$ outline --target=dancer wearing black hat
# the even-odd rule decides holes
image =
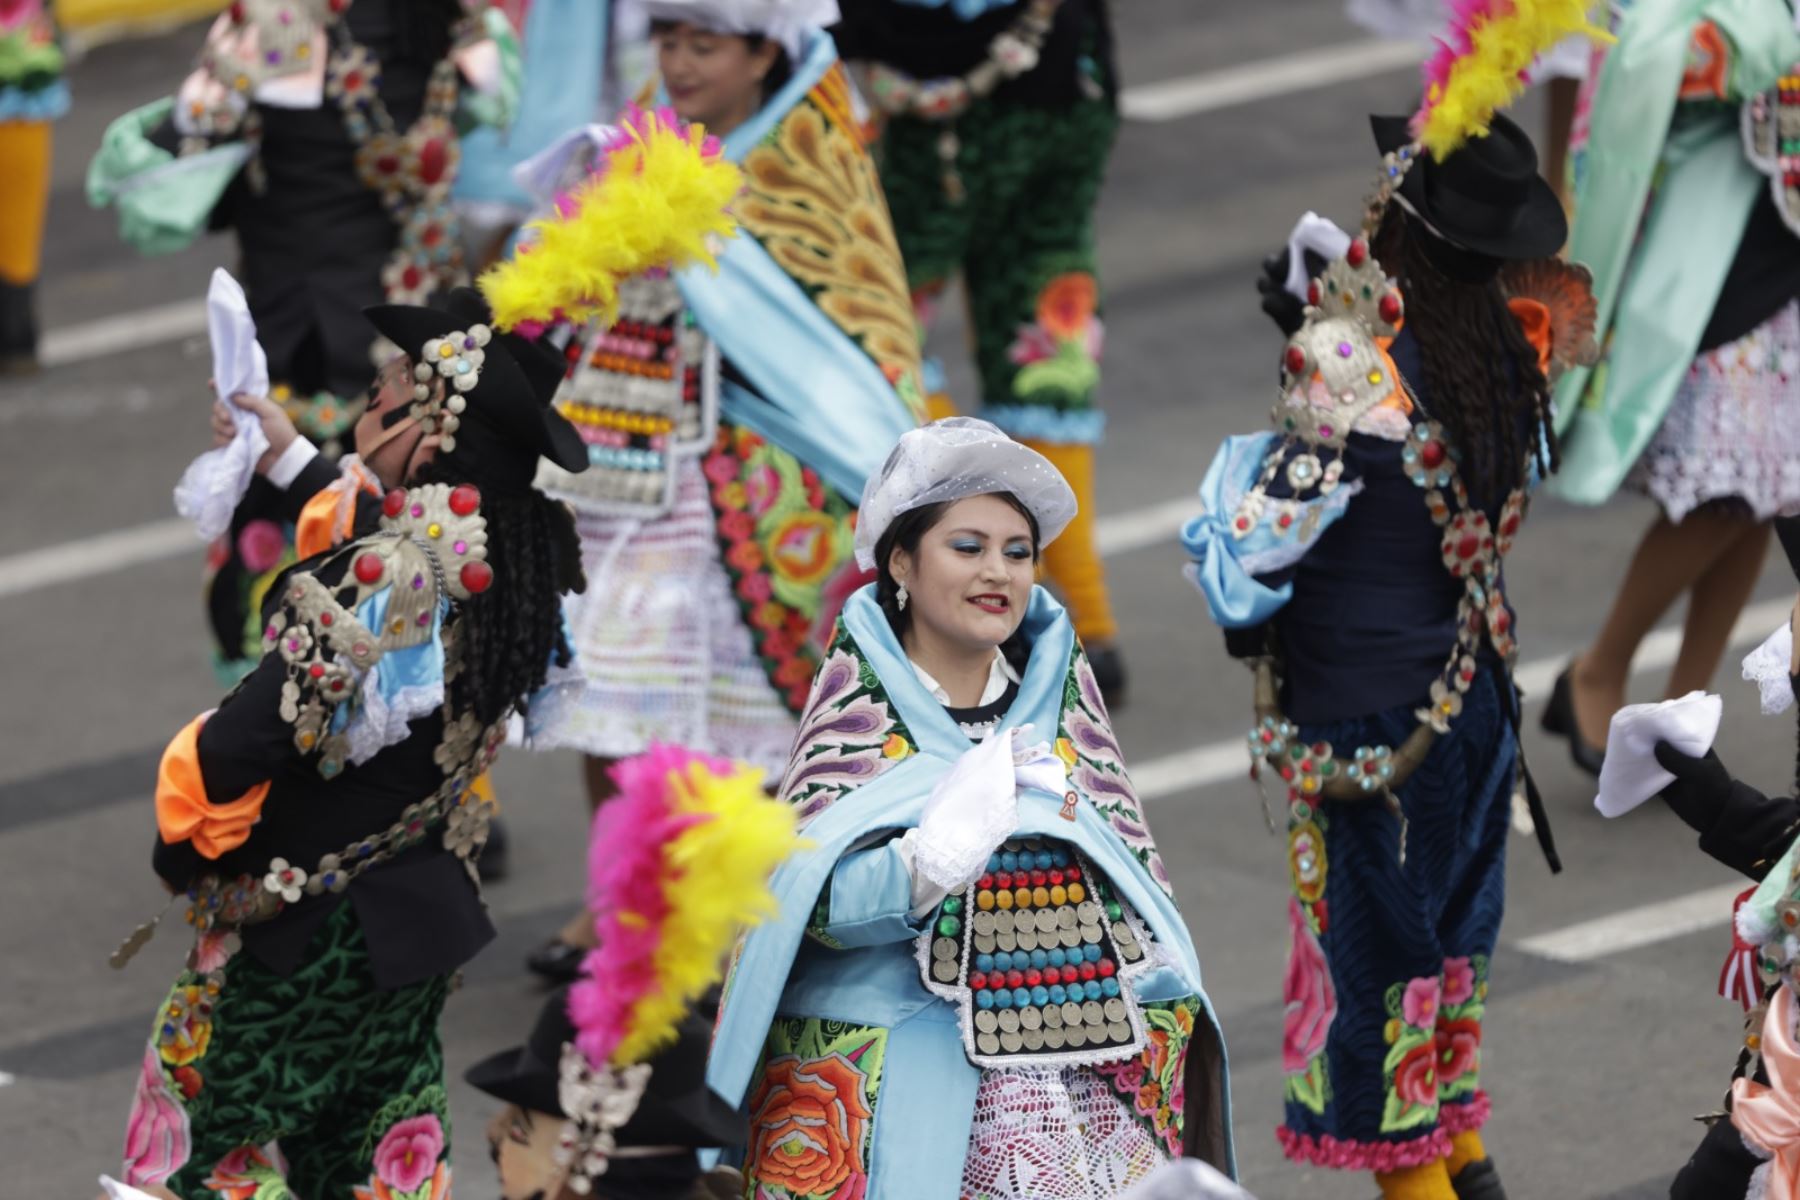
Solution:
[[[378,503],[360,499],[350,539],[296,566],[273,586],[263,617],[263,658],[232,694],[177,735],[162,760],[157,789],[155,866],[198,938],[159,1014],[145,1054],[126,1141],[125,1182],[187,1194],[247,1188],[262,1196],[445,1199],[449,1193],[448,1117],[436,1023],[454,971],[493,936],[474,872],[493,807],[471,789],[555,663],[568,664],[560,597],[584,584],[571,514],[532,485],[541,458],[574,472],[588,464],[585,443],[551,403],[563,371],[559,352],[507,330],[581,304],[605,308],[618,278],[703,255],[703,236],[728,230],[697,148],[677,137],[667,153],[691,159],[687,176],[630,171],[570,199],[615,236],[607,260],[584,262],[579,283],[532,309],[500,270],[486,283],[508,315],[497,321],[480,293],[456,288],[442,307],[387,305],[365,310],[370,323],[402,350],[377,375],[355,437],[363,462],[386,490]],[[135,933],[114,958],[120,966],[150,936],[154,922]],[[653,212],[627,229],[622,212]]]
[[[1228,440],[1200,487],[1205,511],[1183,531],[1195,578],[1234,653],[1254,667],[1256,724],[1248,736],[1254,771],[1285,796],[1291,952],[1285,982],[1283,1149],[1297,1162],[1373,1173],[1389,1200],[1500,1200],[1504,1192],[1478,1132],[1490,1112],[1480,1075],[1490,964],[1504,905],[1504,863],[1516,788],[1523,786],[1551,869],[1557,856],[1519,750],[1513,610],[1504,595],[1501,565],[1524,515],[1528,486],[1557,461],[1548,425],[1549,374],[1581,356],[1582,271],[1554,262],[1566,222],[1524,132],[1470,94],[1472,77],[1515,86],[1531,51],[1583,26],[1543,19],[1555,6],[1518,3],[1465,18],[1512,28],[1479,38],[1454,29],[1446,44],[1488,48],[1429,66],[1438,79],[1416,117],[1372,119],[1383,167],[1362,231],[1307,284],[1305,305],[1264,302],[1288,332],[1271,432]]]
[[[198,938],[161,1010],[145,1055],[126,1143],[126,1181],[192,1195],[203,1189],[287,1181],[303,1196],[448,1195],[448,1125],[436,1024],[453,972],[494,935],[472,871],[492,808],[468,789],[498,750],[509,714],[527,704],[563,647],[558,597],[583,585],[570,516],[530,485],[540,455],[578,469],[586,459],[574,430],[549,406],[557,373],[532,372],[536,346],[493,329],[479,295],[464,288],[442,309],[391,307],[369,310],[371,322],[408,351],[379,372],[356,440],[387,490],[354,540],[296,566],[270,593],[261,662],[215,711],[193,721],[168,747],[158,776],[155,866]],[[146,927],[121,949],[120,963],[149,935]]]
[[[1736,779],[1713,751],[1697,758],[1663,741],[1654,749],[1658,762],[1674,777],[1661,797],[1699,836],[1700,850],[1759,883],[1734,905],[1733,953],[1721,975],[1721,992],[1745,1006],[1744,1041],[1723,1107],[1705,1117],[1708,1131],[1672,1185],[1671,1200],[1741,1200],[1743,1196],[1792,1197],[1800,1179],[1800,1045],[1796,1039],[1796,969],[1800,967],[1800,949],[1789,923],[1800,902],[1800,779],[1795,780],[1796,795],[1771,797]],[[1794,651],[1794,631],[1800,617],[1799,603],[1787,623],[1744,662],[1744,675],[1759,682],[1765,714],[1792,707],[1800,672]],[[1791,568],[1800,579],[1800,518],[1782,517],[1773,522]]]

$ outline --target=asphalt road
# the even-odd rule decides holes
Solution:
[[[200,552],[192,551],[0,597],[0,1072],[0,1133],[6,1196],[89,1197],[96,1173],[115,1169],[142,1036],[180,953],[179,936],[162,935],[122,974],[105,965],[113,945],[162,902],[147,863],[155,757],[171,731],[216,700],[199,603]],[[1653,808],[1607,823],[1590,810],[1591,788],[1535,730],[1528,739],[1569,869],[1552,879],[1530,841],[1514,839],[1508,916],[1493,981],[1483,1075],[1497,1106],[1487,1137],[1514,1197],[1657,1197],[1700,1133],[1690,1117],[1717,1102],[1733,1057],[1740,1017],[1711,992],[1726,944],[1723,908],[1706,929],[1671,937],[1628,916],[1619,926],[1639,945],[1560,961],[1519,948],[1524,939],[1730,882],[1668,813]],[[1415,86],[1404,69],[1158,123],[1127,122],[1115,152],[1100,224],[1109,339],[1105,389],[1112,431],[1099,465],[1101,515],[1131,514],[1190,494],[1220,437],[1261,425],[1278,338],[1254,305],[1253,266],[1306,207],[1353,221],[1374,163],[1363,113],[1405,109]],[[29,381],[0,383],[0,576],[23,554],[172,517],[170,485],[206,440],[205,344],[191,339],[86,357]],[[1370,1180],[1289,1166],[1278,1155],[1280,979],[1285,951],[1283,844],[1267,835],[1250,787],[1235,773],[1230,781],[1178,787],[1152,801],[1151,816],[1192,927],[1231,1051],[1239,1153],[1246,1183],[1262,1197],[1366,1198]],[[60,127],[42,310],[52,331],[201,296],[210,266],[230,263],[231,245],[216,238],[175,257],[141,261],[115,240],[110,215],[87,210],[80,183],[107,119],[174,86],[198,41],[196,29],[97,50],[73,72],[77,109]],[[444,1028],[451,1072],[522,1036],[539,1001],[518,960],[579,902],[581,811],[574,758],[512,751],[496,775],[514,837],[513,876],[489,891],[502,936],[469,969]],[[1249,687],[1184,579],[1172,531],[1108,560],[1133,682],[1118,731],[1138,764],[1237,736],[1248,720]],[[1651,509],[1629,497],[1597,512],[1538,502],[1509,568],[1528,660],[1560,660],[1595,626]],[[1236,5],[1134,0],[1117,6],[1123,66],[1133,85],[1215,72],[1359,39],[1331,0]],[[1780,790],[1792,771],[1792,725],[1760,718],[1731,654],[1714,684],[1728,700],[1720,751],[1742,776]],[[491,1186],[479,1133],[491,1106],[458,1084],[456,1173],[469,1196]],[[1774,557],[1758,598],[1792,594],[1787,568]],[[1660,695],[1660,671],[1633,680],[1636,699]],[[952,356],[962,343],[953,327],[939,334]]]

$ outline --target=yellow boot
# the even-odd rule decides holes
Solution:
[[[1376,1172],[1375,1177],[1384,1200],[1458,1200],[1443,1159],[1390,1173]]]
[[[1064,475],[1078,501],[1078,514],[1059,538],[1045,550],[1045,570],[1070,609],[1075,631],[1086,647],[1097,679],[1110,701],[1123,692],[1123,670],[1116,651],[1118,628],[1110,603],[1102,564],[1094,534],[1094,447],[1086,444],[1057,444],[1021,439],[1048,459]]]

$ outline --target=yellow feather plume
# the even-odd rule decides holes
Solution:
[[[736,228],[727,208],[743,186],[739,169],[719,156],[716,139],[709,139],[700,125],[684,125],[672,115],[635,110],[621,124],[621,141],[606,152],[604,167],[558,203],[559,215],[528,223],[533,236],[514,258],[484,272],[479,284],[501,329],[565,319],[580,322],[616,316],[617,288],[620,281],[655,267],[681,267],[697,261],[717,267],[706,239],[733,236]]]
[[[1525,74],[1540,55],[1567,36],[1580,33],[1596,40],[1611,41],[1611,36],[1588,19],[1595,0],[1466,0],[1452,6],[1456,16],[1437,53],[1423,66],[1426,84],[1424,103],[1412,122],[1412,133],[1438,162],[1471,138],[1487,135],[1494,113],[1510,104],[1526,86]]]
[[[764,793],[762,771],[745,768],[721,776],[698,762],[672,778],[676,811],[702,818],[667,845],[664,864],[673,881],[666,891],[670,906],[654,961],[659,986],[637,1003],[611,1060],[616,1066],[641,1061],[674,1040],[680,1020],[695,1000],[720,977],[725,957],[741,932],[774,914],[777,908],[767,883],[772,873],[801,843],[797,836],[794,809]]]

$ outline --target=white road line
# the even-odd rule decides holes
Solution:
[[[1424,47],[1412,43],[1372,39],[1304,51],[1285,56],[1246,63],[1219,71],[1126,88],[1121,96],[1121,112],[1126,118],[1154,122],[1163,122],[1279,96],[1295,94],[1417,66],[1424,55]]]
[[[203,300],[183,300],[46,332],[40,341],[39,358],[44,367],[63,366],[102,356],[132,351],[207,333],[206,308]]]
[[[1514,946],[1528,953],[1561,962],[1581,962],[1624,952],[1707,929],[1724,927],[1728,923],[1735,897],[1743,891],[1745,883],[1733,883],[1703,890],[1518,940]]]
[[[1143,508],[1095,519],[1095,534],[1097,545],[1102,556],[1113,556],[1172,540],[1185,522],[1198,513],[1200,504],[1197,494],[1147,506]]]
[[[16,1082],[16,1077],[11,1073],[0,1070],[0,1088],[10,1086]]]
[[[168,519],[0,558],[0,597],[13,596],[199,550],[203,547],[191,523],[181,518]]]

